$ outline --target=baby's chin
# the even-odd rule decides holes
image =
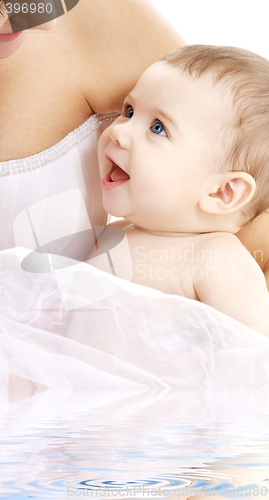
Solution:
[[[107,196],[107,192],[103,192],[103,206],[105,211],[112,216],[118,218],[124,218],[124,219],[129,221],[128,216],[125,210],[123,210],[122,206],[118,208],[119,203],[118,200],[111,200],[110,196]]]

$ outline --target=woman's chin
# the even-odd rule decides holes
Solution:
[[[1,35],[0,38],[0,59],[3,59],[8,58],[11,56],[18,50],[25,40],[27,36],[28,31],[23,31],[14,39],[10,41],[1,41]]]

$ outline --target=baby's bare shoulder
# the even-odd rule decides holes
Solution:
[[[201,240],[201,245],[216,246],[224,245],[225,246],[235,246],[244,247],[240,241],[234,234],[227,232],[221,231],[223,232],[214,232],[202,235],[205,237]]]
[[[248,276],[248,280],[259,281],[264,280],[264,278],[259,265],[250,253],[236,236],[230,233],[218,232],[220,233],[211,233],[200,242],[200,254],[206,257],[202,260],[202,265],[207,266],[208,264],[217,270],[226,268],[232,276],[241,272]]]
[[[213,233],[209,233],[208,235],[204,235],[205,237],[200,241],[199,245],[202,250],[209,250],[217,252],[223,252],[223,257],[231,258],[231,255],[228,255],[228,253],[233,255],[237,254],[241,254],[250,259],[254,260],[246,248],[234,234],[226,232],[217,232]]]

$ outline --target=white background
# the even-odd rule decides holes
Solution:
[[[234,45],[232,46],[242,47],[257,53],[269,59],[269,0],[155,0],[151,0],[151,2],[177,30],[188,44]]]

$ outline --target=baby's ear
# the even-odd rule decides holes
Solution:
[[[255,193],[256,184],[254,179],[249,173],[232,171],[222,174],[214,187],[212,187],[208,193],[202,197],[199,203],[199,207],[203,212],[214,215],[225,215],[236,211],[241,208],[249,202]]]

